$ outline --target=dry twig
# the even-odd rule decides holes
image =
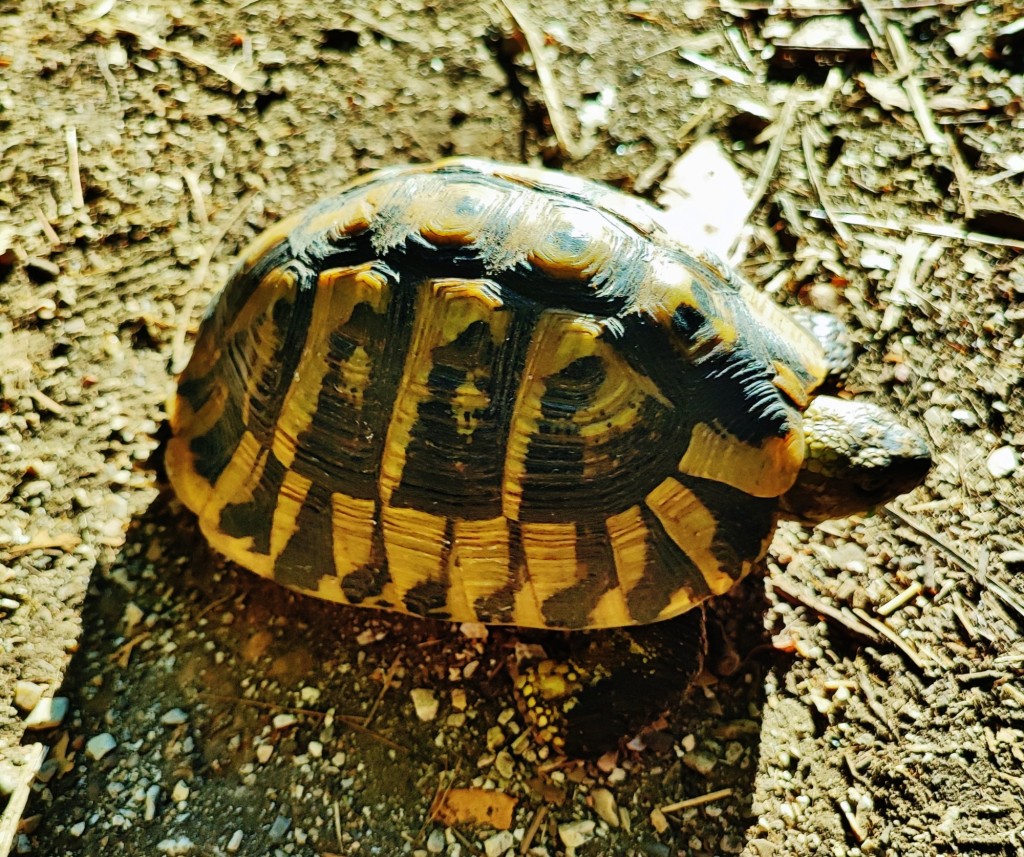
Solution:
[[[15,768],[17,781],[7,800],[7,804],[0,819],[0,857],[7,857],[10,853],[17,835],[20,822],[31,791],[32,784],[46,757],[48,748],[42,742],[29,746],[22,765]]]
[[[881,643],[881,637],[865,624],[848,615],[843,611],[830,605],[813,594],[795,586],[787,581],[772,576],[769,581],[772,587],[781,597],[790,602],[807,608],[820,616],[837,624],[850,634],[860,637],[873,644]]]
[[[733,788],[725,788],[692,798],[683,800],[660,807],[661,813],[667,813],[697,806],[712,802],[731,796],[733,793]]]
[[[83,209],[85,204],[81,180],[77,132],[75,125],[67,125],[66,130],[66,142],[68,153],[68,164],[72,204],[75,209]]]
[[[108,37],[114,37],[121,34],[130,36],[136,39],[144,49],[154,49],[180,60],[193,68],[214,73],[243,91],[248,92],[260,91],[265,81],[256,78],[217,58],[195,50],[191,47],[168,42],[155,34],[138,29],[124,22],[112,23],[103,20],[98,22],[97,31]]]

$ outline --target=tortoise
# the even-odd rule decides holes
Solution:
[[[396,166],[370,173],[263,233],[243,254],[223,291],[208,309],[171,406],[166,465],[171,483],[215,550],[258,574],[318,598],[442,619],[549,629],[615,628],[669,620],[726,591],[760,564],[780,516],[811,522],[868,510],[921,483],[932,461],[924,438],[879,406],[819,394],[837,361],[838,327],[819,316],[789,314],[712,255],[665,232],[654,206],[605,185],[555,171],[451,157],[433,164]]]

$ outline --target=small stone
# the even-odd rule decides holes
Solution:
[[[493,751],[502,746],[505,742],[505,736],[503,730],[498,726],[494,726],[487,730],[486,741],[488,750]]]
[[[15,688],[14,703],[22,711],[29,712],[33,710],[40,702],[44,688],[43,686],[31,681],[25,680],[19,680],[16,684]]]
[[[717,764],[717,759],[711,754],[705,751],[699,750],[694,750],[683,755],[682,760],[685,765],[703,776],[708,776],[713,770]]]
[[[593,838],[596,823],[591,820],[582,820],[559,825],[558,834],[568,853],[572,854],[575,848],[580,847]]]
[[[49,729],[60,725],[67,713],[69,706],[69,700],[65,697],[42,698],[26,718],[24,725],[26,729],[41,730]]]
[[[494,834],[483,842],[485,854],[489,857],[501,857],[505,852],[514,847],[515,843],[513,834],[509,831],[505,830]]]
[[[269,839],[274,842],[279,842],[283,840],[291,824],[291,819],[280,815],[275,818],[268,834]]]
[[[498,774],[506,780],[511,779],[514,773],[514,760],[510,753],[506,750],[501,750],[495,758],[494,767]]]
[[[441,828],[435,828],[429,835],[426,845],[426,850],[432,854],[439,854],[443,852],[446,844],[444,832]]]
[[[592,806],[597,815],[611,827],[619,827],[619,819],[618,808],[614,796],[610,790],[602,788],[596,788],[591,794]]]
[[[144,817],[146,821],[151,821],[155,818],[156,812],[156,802],[159,797],[161,791],[159,785],[153,784],[147,790],[145,794],[144,809]]]
[[[124,625],[124,633],[130,636],[144,617],[144,611],[133,602],[129,602],[125,608],[122,617],[122,621]]]
[[[76,837],[80,837],[84,834],[85,826],[85,822],[77,822],[68,829],[72,836]]]
[[[93,760],[100,760],[117,746],[117,742],[110,733],[101,733],[91,738],[90,738],[85,747],[86,756]]]
[[[156,846],[156,850],[171,857],[184,857],[192,852],[195,844],[186,836],[181,836],[175,839],[166,839],[159,842]]]
[[[265,764],[269,761],[273,754],[273,745],[269,744],[261,744],[256,747],[256,755],[257,759],[261,764]]]
[[[190,794],[190,790],[187,784],[183,780],[179,780],[174,787],[171,794],[171,800],[176,803],[187,800]]]
[[[1018,457],[1014,448],[1010,446],[1003,446],[990,453],[987,459],[986,464],[989,473],[995,478],[1002,478],[1010,475],[1018,468]]]
[[[225,847],[229,853],[237,853],[241,846],[244,835],[242,829],[236,829]]]
[[[467,697],[464,689],[453,689],[451,695],[451,704],[453,708],[458,711],[464,711],[467,706]]]
[[[416,714],[419,719],[424,722],[431,721],[436,717],[438,712],[439,702],[433,690],[425,688],[415,688],[410,691],[410,693]]]
[[[182,725],[188,721],[188,716],[186,712],[179,708],[174,708],[167,711],[161,718],[160,722],[164,725]]]
[[[308,755],[315,759],[320,759],[323,755],[323,745],[321,742],[313,740],[307,746]]]
[[[276,730],[280,730],[288,728],[292,726],[297,722],[297,718],[294,714],[286,713],[282,713],[275,715],[272,721],[273,728]]]
[[[658,834],[665,832],[668,828],[668,822],[666,817],[660,809],[656,808],[650,812],[649,818],[654,829]]]

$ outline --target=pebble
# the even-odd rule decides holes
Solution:
[[[989,473],[995,478],[1001,478],[1011,475],[1017,468],[1019,463],[1017,454],[1014,448],[1010,446],[1003,446],[990,453],[987,459],[986,464]]]
[[[72,836],[76,837],[80,837],[84,834],[85,828],[85,822],[77,822],[68,829]]]
[[[310,756],[315,759],[320,759],[323,755],[323,745],[321,742],[313,740],[307,745],[307,749]]]
[[[618,827],[620,822],[616,800],[610,790],[602,788],[597,788],[592,791],[591,796],[593,809],[599,817],[612,827]]]
[[[416,688],[409,691],[414,707],[418,719],[425,722],[433,720],[437,716],[439,704],[437,697],[432,690],[424,688]]]
[[[230,853],[235,853],[240,849],[243,838],[243,831],[240,829],[236,829],[230,839],[226,846],[226,850]]]
[[[506,750],[501,750],[495,758],[494,767],[498,774],[505,779],[511,779],[514,773],[514,760],[510,753]]]
[[[270,840],[276,842],[282,841],[291,824],[291,819],[280,815],[275,818],[268,834]]]
[[[179,708],[173,708],[166,712],[161,718],[160,722],[164,725],[182,725],[188,721],[188,714]]]
[[[155,818],[156,812],[156,802],[159,797],[161,791],[159,785],[153,784],[147,790],[145,794],[144,811],[144,817],[146,821],[151,821]]]
[[[173,789],[171,795],[171,800],[176,803],[184,801],[188,799],[190,792],[188,785],[182,780],[178,780]]]
[[[85,746],[85,752],[87,757],[93,760],[100,760],[110,752],[118,745],[112,734],[104,732],[94,736],[88,740]]]
[[[505,736],[503,731],[500,726],[494,726],[487,730],[486,738],[486,742],[488,750],[493,751],[502,746],[505,742]]]
[[[485,854],[489,857],[501,857],[505,852],[514,847],[515,843],[514,837],[512,833],[507,831],[500,831],[490,837],[483,842]]]
[[[257,759],[261,764],[265,764],[269,761],[273,754],[273,745],[269,744],[261,744],[256,747],[256,755]]]
[[[15,705],[22,711],[29,712],[33,710],[40,702],[44,688],[43,686],[31,681],[25,680],[20,680],[16,683],[14,701]]]
[[[565,846],[569,855],[573,854],[576,848],[583,845],[593,838],[596,823],[591,820],[581,820],[559,825],[558,830],[559,838]]]
[[[286,713],[281,713],[276,715],[275,715],[272,721],[273,728],[276,730],[281,730],[292,726],[297,722],[297,718],[294,714]]]
[[[182,857],[191,853],[194,847],[194,843],[186,836],[181,836],[175,839],[166,839],[159,842],[156,846],[156,850],[171,857]]]
[[[439,828],[435,828],[429,835],[426,845],[426,850],[432,854],[439,854],[443,852],[446,844],[445,837],[443,830]]]
[[[711,754],[702,750],[696,750],[685,753],[682,760],[685,765],[703,776],[708,776],[716,766],[718,760]]]
[[[42,698],[28,715],[24,723],[25,729],[42,730],[49,729],[60,725],[66,715],[69,708],[69,700],[65,697]]]

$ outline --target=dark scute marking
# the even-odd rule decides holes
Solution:
[[[391,500],[394,505],[416,508],[449,517],[465,514],[467,503],[472,503],[474,518],[493,518],[501,514],[501,495],[503,472],[503,455],[499,407],[495,400],[493,369],[498,350],[492,340],[490,327],[484,320],[470,323],[452,342],[433,348],[427,384],[429,395],[418,404],[416,421],[411,430],[401,482]],[[456,409],[456,391],[474,375],[473,383],[488,403],[468,414]],[[474,422],[473,432],[459,431]]]
[[[681,337],[687,346],[691,346],[699,339],[702,332],[706,334],[707,318],[700,310],[688,304],[683,303],[678,306],[672,316],[672,330]]]
[[[251,500],[239,503],[229,503],[223,507],[220,517],[219,528],[227,535],[237,538],[252,537],[252,545],[250,549],[254,552],[266,555],[270,550],[270,537],[274,514],[278,501],[279,494],[287,469],[271,451],[267,456],[266,464],[259,482],[255,488]]]
[[[546,236],[548,241],[555,244],[563,257],[578,259],[584,255],[590,242],[586,236],[567,230],[563,229]]]
[[[193,413],[197,413],[207,402],[214,389],[215,376],[211,372],[194,378],[182,378],[178,385],[177,394],[187,401]]]
[[[666,708],[673,706],[701,672],[706,654],[705,616],[703,610],[697,609],[670,620],[649,625],[573,635],[575,645],[586,644],[582,652],[573,651],[572,660],[584,675],[601,674],[610,667],[611,673],[581,690],[565,716],[565,750],[571,757],[588,757],[601,755],[648,724]]]
[[[508,535],[509,568],[506,584],[490,595],[478,598],[472,606],[480,622],[498,624],[510,624],[514,622],[515,597],[523,585],[525,569],[525,554],[523,549],[521,527],[518,521],[509,520],[507,524]]]
[[[610,541],[603,524],[594,524],[579,522],[576,526],[576,568],[566,568],[566,577],[580,577],[577,582],[545,600],[542,605],[542,613],[548,625],[553,627],[572,628],[586,627],[589,617],[603,594],[616,587],[618,583]]]
[[[626,329],[620,352],[637,372],[648,375],[665,396],[674,403],[675,427],[671,441],[676,461],[686,452],[694,426],[703,422],[713,425],[744,442],[759,446],[767,437],[784,437],[790,429],[792,413],[783,394],[773,383],[774,371],[765,359],[756,355],[764,350],[758,327],[742,332],[740,341],[729,346],[721,345],[702,355],[689,357],[672,343],[672,333],[640,316],[630,316],[622,320]]]
[[[732,434],[747,443],[758,444],[768,437],[784,437],[790,430],[791,412],[783,395],[773,382],[774,372],[741,347],[727,351],[719,351],[700,363],[707,372],[709,387],[720,391],[719,406],[715,419]]]
[[[757,560],[762,550],[763,542],[773,530],[776,524],[778,509],[778,499],[753,497],[731,486],[712,480],[680,474],[676,477],[684,487],[693,492],[703,505],[709,509],[718,524],[712,542],[712,551],[721,564],[721,569],[735,579],[739,577],[742,563]]]
[[[379,523],[374,529],[372,541],[370,562],[344,576],[340,584],[347,600],[353,604],[360,604],[365,600],[375,598],[381,594],[391,578],[388,568],[382,529]],[[376,520],[381,520],[378,513]]]
[[[295,529],[275,563],[274,570],[274,579],[283,585],[314,591],[318,588],[320,579],[334,570],[332,512],[330,492],[321,485],[313,482],[295,520]]]
[[[641,506],[641,516],[648,533],[645,567],[641,580],[627,594],[627,605],[632,616],[641,623],[654,621],[669,602],[671,594],[685,585],[693,595],[694,600],[701,600],[711,596],[711,592],[700,570],[687,554],[676,545],[654,513],[645,506]]]
[[[521,521],[550,522],[603,517],[620,512],[633,505],[676,469],[697,416],[667,405],[650,395],[641,399],[634,424],[625,431],[601,433],[583,438],[573,416],[595,399],[606,374],[600,357],[579,358],[549,380],[541,404],[541,417],[536,434],[528,442],[522,486]]]
[[[407,289],[396,292],[385,313],[377,313],[369,303],[363,302],[354,307],[351,317],[328,336],[327,370],[323,377],[315,411],[309,424],[298,439],[294,470],[303,476],[326,484],[331,493],[339,492],[358,499],[376,499],[379,467],[395,394],[401,377],[403,358],[408,347],[412,310],[411,294]],[[344,376],[345,365],[352,359],[357,347],[362,347],[369,363],[368,376],[361,402],[354,400],[359,392],[347,388]]]
[[[213,486],[230,461],[245,429],[242,418],[241,403],[236,395],[229,395],[225,401],[221,416],[206,434],[193,437],[189,445],[193,457],[193,465],[196,473]]]
[[[196,472],[211,484],[215,483],[229,462],[244,431],[249,430],[261,445],[267,447],[300,357],[305,340],[312,304],[310,282],[313,274],[295,267],[298,288],[294,304],[279,298],[272,310],[273,325],[269,334],[262,330],[265,314],[258,316],[247,329],[238,331],[223,347],[216,363],[209,372],[209,377],[218,379],[228,392],[221,417],[206,435],[193,438],[190,444]],[[204,320],[199,333],[200,339],[220,340],[231,319],[226,310],[240,311],[239,295],[252,296],[252,292],[268,271],[288,265],[286,242],[271,250],[246,274],[230,282],[222,297]],[[248,426],[242,421],[243,397],[251,394],[250,419]],[[263,335],[270,335],[271,343],[264,342]]]
[[[447,605],[447,598],[448,586],[445,582],[428,580],[419,583],[406,592],[403,601],[405,608],[412,614],[430,618],[444,619],[448,618]]]

